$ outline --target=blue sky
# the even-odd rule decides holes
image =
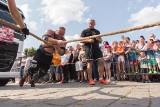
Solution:
[[[160,1],[158,0],[98,0],[43,0],[16,0],[18,6],[24,13],[26,17],[25,21],[27,24],[30,31],[36,34],[41,37],[46,30],[47,29],[51,29],[56,30],[59,26],[63,26],[66,28],[66,32],[65,36],[67,40],[73,39],[77,39],[81,33],[82,30],[88,27],[87,20],[91,18],[95,19],[96,21],[96,27],[101,33],[105,33],[126,28],[141,25],[147,24],[155,22],[160,21]],[[154,33],[158,39],[160,36],[160,28],[158,27],[153,27],[155,28],[146,29],[127,33],[123,34],[125,37],[130,37],[132,41],[134,39],[138,39],[140,35],[144,35],[148,40],[148,36],[152,33]],[[24,47],[24,48],[28,48],[33,47],[38,48],[41,42],[37,40],[30,36],[25,40]],[[117,35],[106,37],[101,38],[110,42],[117,40],[120,40],[121,33]],[[67,44],[70,45],[74,45],[77,43],[70,43],[72,44]]]

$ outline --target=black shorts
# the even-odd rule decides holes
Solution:
[[[93,48],[95,47],[89,48],[91,47],[85,47],[86,51],[85,50],[86,59],[89,60],[97,60],[103,58],[102,51],[98,48]]]
[[[50,67],[53,55],[48,53],[43,50],[44,49],[39,48],[39,50],[38,48],[33,58],[33,60],[37,61],[37,69],[42,68],[43,68],[43,69],[48,71],[48,70]]]

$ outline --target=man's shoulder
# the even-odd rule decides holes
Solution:
[[[93,30],[97,32],[101,32],[99,30],[94,28]]]
[[[85,29],[81,32],[88,32],[94,30],[92,29],[88,28]],[[94,29],[95,30],[96,30],[98,29]]]
[[[54,38],[55,34],[55,31],[54,31],[50,29],[48,29],[45,33],[44,35],[49,35],[49,36]]]

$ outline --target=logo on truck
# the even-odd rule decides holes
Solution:
[[[0,42],[3,42],[1,41],[6,42],[13,42],[14,38],[14,30],[10,28],[4,26],[0,26]]]

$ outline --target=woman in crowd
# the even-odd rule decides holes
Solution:
[[[111,82],[111,65],[112,59],[111,46],[110,47],[109,45],[105,47],[103,51],[103,56],[105,64],[104,62],[104,64],[106,72],[106,81]]]

